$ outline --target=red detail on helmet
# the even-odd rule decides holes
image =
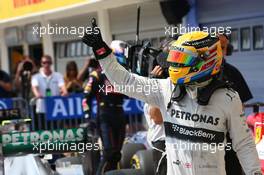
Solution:
[[[215,54],[209,56],[206,60],[209,60],[217,55],[217,53],[213,53]]]
[[[209,50],[209,54],[211,55],[213,53],[217,50],[217,47],[215,46]]]
[[[215,46],[209,50],[209,56],[204,60],[209,60],[217,55],[216,50],[217,52],[217,47]]]
[[[207,63],[202,66],[201,71],[207,69],[212,66],[215,62],[215,60],[213,60]]]

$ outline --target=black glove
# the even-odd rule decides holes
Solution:
[[[87,46],[92,47],[95,57],[97,60],[102,59],[106,57],[112,53],[112,51],[108,46],[103,40],[101,34],[100,29],[97,27],[95,18],[93,18],[91,22],[92,24],[92,31],[93,32],[89,33],[86,32],[82,39],[82,40]]]

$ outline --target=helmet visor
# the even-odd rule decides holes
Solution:
[[[197,56],[192,55],[185,52],[182,52],[178,50],[171,50],[169,53],[168,58],[167,56],[167,61],[171,63],[171,66],[176,67],[189,67],[194,65],[197,59]]]

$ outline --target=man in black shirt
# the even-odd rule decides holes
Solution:
[[[95,70],[90,73],[87,84],[85,84],[84,92],[85,96],[85,100],[83,102],[83,108],[86,114],[90,114],[91,112],[89,108],[91,105],[91,101],[93,97],[96,97],[97,102],[98,106],[97,111],[98,112],[97,119],[97,125],[100,136],[102,140],[103,150],[103,155],[100,163],[97,169],[96,175],[101,175],[108,171],[113,170],[118,168],[118,163],[121,158],[121,150],[122,146],[125,136],[125,119],[124,112],[122,107],[125,96],[117,92],[113,86],[102,72],[98,62],[96,61],[98,66]]]
[[[7,98],[12,96],[12,87],[11,80],[10,76],[5,72],[6,71],[0,70],[0,98]]]
[[[249,100],[253,98],[252,94],[245,80],[240,72],[237,68],[230,64],[225,61],[224,66],[224,78],[228,80],[231,84],[232,88],[237,91],[239,95],[242,102],[243,103],[244,103]]]
[[[253,97],[247,84],[245,80],[239,70],[231,64],[227,63],[225,59],[222,60],[224,61],[223,68],[223,78],[224,80],[229,82],[232,88],[237,91],[239,95],[242,102],[243,103],[253,98]],[[238,175],[242,175],[243,171],[239,161],[237,157],[236,152],[232,149],[230,150],[226,150],[225,160],[226,164],[226,174],[229,175],[234,175],[234,174]],[[226,56],[231,55],[232,51],[232,46],[229,42],[228,37],[227,35],[220,35],[218,36],[221,42],[221,46],[223,51],[223,56]],[[227,133],[227,143],[232,143],[231,139],[230,138],[229,133]]]
[[[253,97],[247,84],[245,80],[240,72],[237,68],[230,64],[225,61],[225,59],[224,58],[223,71],[224,69],[223,75],[226,80],[230,82],[233,89],[237,91],[239,95],[242,102],[243,103],[253,98]],[[219,35],[219,38],[221,42],[221,46],[223,51],[223,54],[224,56],[228,56],[232,54],[233,46],[230,44],[229,43],[228,36],[226,35]]]

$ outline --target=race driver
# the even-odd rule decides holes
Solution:
[[[254,143],[250,135],[250,132],[245,122],[240,99],[236,92],[228,88],[226,84],[217,79],[217,75],[220,71],[222,60],[222,53],[220,43],[218,39],[205,32],[197,32],[187,33],[181,36],[172,43],[167,60],[171,64],[169,68],[169,79],[149,79],[129,72],[117,63],[116,59],[111,55],[112,51],[103,40],[100,33],[95,32],[93,33],[87,33],[83,38],[83,42],[93,49],[96,59],[98,59],[106,75],[112,84],[117,84],[124,87],[128,86],[130,90],[123,89],[122,93],[150,104],[159,107],[163,117],[166,137],[167,167],[167,175],[225,175],[224,158],[224,149],[226,138],[226,133],[228,130],[232,139],[233,148],[236,152],[246,175],[261,175],[260,165]],[[92,22],[92,28],[97,27],[94,19]],[[151,91],[146,91],[145,86],[151,87]]]

